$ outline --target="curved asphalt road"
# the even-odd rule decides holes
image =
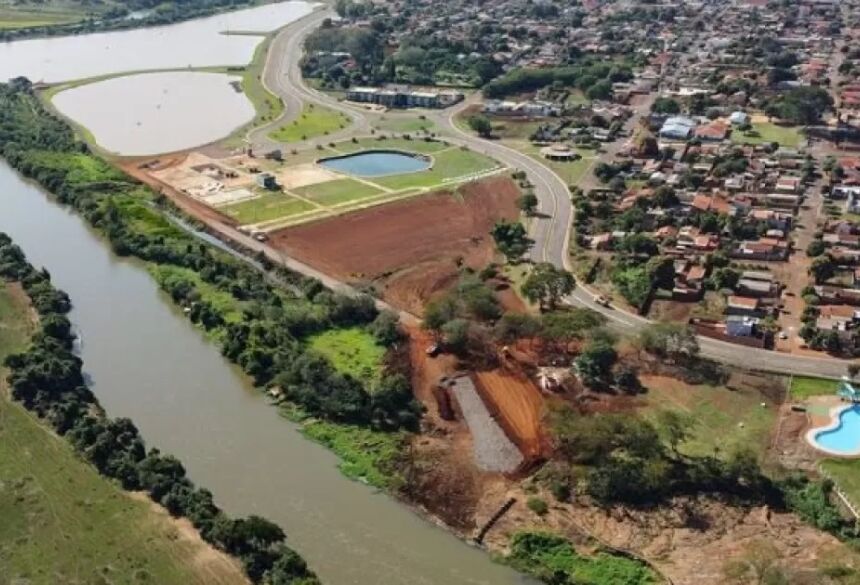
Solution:
[[[453,121],[455,115],[469,105],[468,101],[450,109],[426,114],[446,135],[448,141],[486,154],[510,167],[525,171],[539,200],[538,215],[531,227],[531,236],[535,243],[531,253],[533,260],[553,264],[570,270],[568,244],[572,227],[573,211],[567,186],[558,175],[535,159],[496,142],[479,138],[460,129]],[[312,146],[371,133],[370,118],[378,115],[347,106],[330,96],[306,86],[299,67],[304,39],[326,18],[335,14],[328,8],[317,11],[284,28],[272,42],[264,71],[264,83],[268,89],[282,98],[286,106],[284,115],[278,120],[251,132],[248,139],[259,148],[279,148],[283,146],[268,139],[265,135],[276,126],[297,116],[304,103],[314,103],[347,114],[354,122],[350,128],[302,144]],[[837,378],[846,374],[846,362],[826,357],[800,356],[741,346],[705,337],[699,337],[701,351],[704,356],[732,366],[789,375],[805,375]],[[650,322],[644,317],[600,305],[588,289],[580,286],[566,299],[570,304],[591,309],[605,316],[614,330],[625,334],[634,334]],[[385,116],[398,117],[397,113],[387,112]]]

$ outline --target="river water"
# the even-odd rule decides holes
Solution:
[[[175,68],[232,65],[244,65],[250,62],[261,37],[244,34],[221,35],[224,31],[265,33],[281,27],[311,12],[313,5],[305,2],[282,2],[159,27],[62,37],[56,37],[0,43],[0,81],[19,76],[26,76],[32,81],[56,82],[87,78],[123,72]]]
[[[119,77],[77,87],[58,93],[53,99],[54,106],[62,113],[89,130],[98,145],[111,152],[126,155],[145,155],[175,151],[216,141],[254,118],[254,108],[243,92],[237,90],[235,86],[242,78],[221,74],[197,72],[160,72]]]
[[[233,515],[260,514],[282,525],[289,540],[329,585],[510,585],[524,582],[522,576],[491,562],[487,555],[424,520],[394,500],[340,474],[334,454],[302,437],[267,401],[169,301],[140,263],[115,257],[105,243],[76,214],[54,202],[0,160],[0,228],[20,244],[34,265],[48,267],[56,285],[70,294],[75,306],[70,316],[81,336],[83,359],[95,393],[110,415],[134,419],[149,444],[180,457],[195,482],[211,490],[220,506]]]

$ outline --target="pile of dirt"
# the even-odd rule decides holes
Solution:
[[[270,234],[271,245],[327,274],[345,281],[373,283],[386,301],[399,308],[420,315],[426,302],[456,282],[461,267],[482,268],[496,258],[495,246],[488,232],[499,219],[513,220],[519,216],[516,200],[520,193],[511,178],[500,176],[464,185],[455,192],[444,191],[379,206],[308,224],[287,228]]]
[[[524,375],[500,369],[478,372],[474,376],[477,390],[495,419],[529,462],[539,459],[547,450],[542,425],[545,409],[543,396],[531,381]]]

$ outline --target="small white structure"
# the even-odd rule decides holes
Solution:
[[[730,115],[729,120],[733,126],[742,126],[749,123],[749,116],[745,112],[739,111],[735,111]]]

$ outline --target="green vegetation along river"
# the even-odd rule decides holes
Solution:
[[[301,553],[326,584],[420,585],[511,584],[520,582],[521,576],[491,562],[490,557],[425,521],[390,498],[340,475],[335,455],[302,437],[219,353],[166,298],[142,265],[114,257],[107,246],[72,211],[55,204],[39,189],[24,181],[4,163],[0,163],[0,231],[5,231],[21,245],[34,265],[48,267],[57,286],[67,291],[75,301],[71,317],[81,335],[81,352],[96,396],[111,415],[131,417],[151,444],[180,457],[194,481],[212,490],[219,505],[232,515],[260,514],[280,524],[288,533],[288,543]]]

